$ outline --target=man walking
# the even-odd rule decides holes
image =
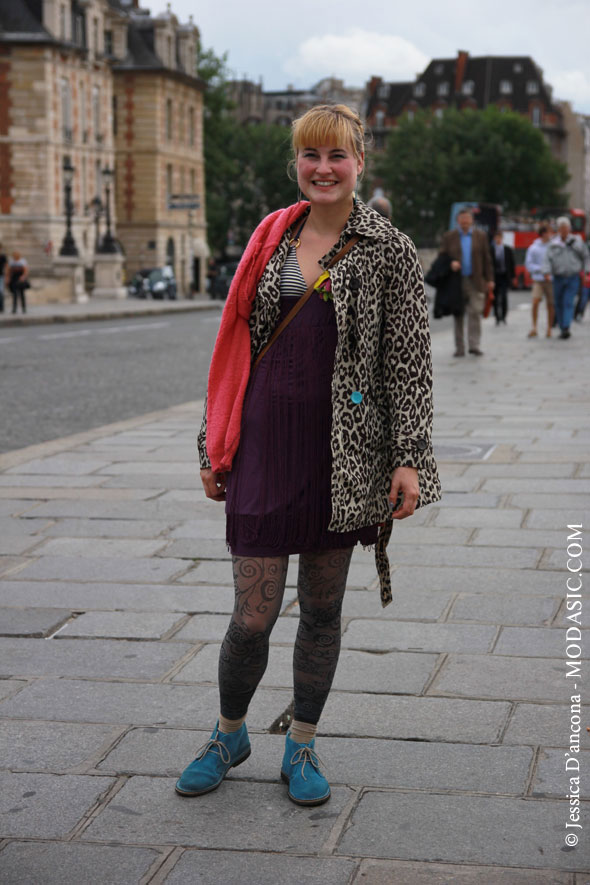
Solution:
[[[538,228],[538,238],[528,247],[525,258],[525,266],[533,280],[532,293],[532,328],[528,334],[529,338],[537,337],[537,325],[540,302],[545,298],[547,309],[547,328],[546,337],[551,337],[554,318],[553,288],[551,280],[546,279],[543,269],[548,243],[554,233],[549,224],[543,223]]]
[[[481,317],[487,291],[492,292],[494,288],[491,254],[486,233],[473,228],[473,216],[471,210],[465,208],[457,216],[458,228],[447,232],[443,237],[440,252],[445,253],[451,258],[451,270],[461,271],[462,292],[467,318],[467,336],[469,353],[479,356],[484,355],[480,349],[481,331]],[[454,317],[455,346],[454,357],[463,357],[465,353],[463,326],[463,315]]]
[[[508,310],[508,292],[514,276],[514,254],[512,248],[504,244],[502,231],[498,230],[494,236],[491,248],[495,287],[494,292],[494,310],[497,326],[501,323],[506,324],[506,317]]]
[[[573,318],[574,302],[580,283],[580,274],[584,269],[588,259],[588,251],[582,240],[571,233],[571,224],[567,217],[563,216],[557,219],[557,234],[548,244],[542,269],[548,282],[553,274],[553,285],[555,308],[557,321],[561,331],[560,338],[566,339],[570,338],[570,326]]]

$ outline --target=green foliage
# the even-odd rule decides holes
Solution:
[[[427,112],[420,112],[411,120],[405,115],[389,136],[384,154],[376,159],[375,170],[382,178],[394,208],[394,223],[420,243],[430,242],[447,228],[451,203],[466,200],[499,203],[506,211],[545,205],[566,206],[566,196],[563,192],[568,176],[565,166],[554,159],[540,131],[525,118],[514,112],[502,112],[493,105],[482,111],[448,109],[440,119]]]
[[[206,190],[206,205],[209,245],[214,255],[223,256],[229,239],[237,246],[245,247],[250,235],[263,216],[296,200],[296,186],[287,176],[290,145],[290,131],[281,126],[260,124],[240,125],[231,114],[233,106],[228,97],[227,82],[229,75],[226,56],[219,58],[210,50],[201,51],[198,58],[197,72],[207,85],[204,98],[204,147]]]

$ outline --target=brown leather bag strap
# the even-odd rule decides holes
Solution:
[[[315,280],[314,283],[308,287],[304,294],[299,298],[294,306],[275,329],[270,339],[258,355],[251,370],[256,368],[263,357],[279,336],[294,318],[314,292],[315,288]],[[327,266],[327,270],[331,268],[360,240],[360,236],[355,234],[347,242],[329,262]]]

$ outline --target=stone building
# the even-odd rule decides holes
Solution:
[[[240,123],[265,123],[290,126],[291,122],[310,108],[319,104],[333,104],[344,103],[358,111],[361,107],[363,99],[363,89],[346,87],[342,80],[328,76],[307,90],[298,90],[290,85],[284,90],[265,91],[261,83],[254,83],[246,79],[231,81],[229,85],[230,96],[235,106],[233,113]]]
[[[202,288],[206,255],[204,199],[191,216],[187,210],[168,210],[168,194],[182,191],[203,195],[202,120],[202,82],[194,75],[198,32],[192,23],[182,26],[170,12],[153,20],[131,0],[0,0],[0,237],[6,249],[18,248],[28,260],[34,282],[33,299],[66,297],[56,279],[66,224],[64,166],[74,166],[71,188],[72,233],[88,279],[92,279],[96,251],[105,234],[106,194],[104,170],[114,170],[114,198],[110,200],[111,223],[126,258],[127,275],[144,263],[155,267],[172,258],[182,288],[186,290],[196,272],[197,288]]]

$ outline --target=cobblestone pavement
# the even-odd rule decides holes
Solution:
[[[291,701],[290,649],[297,623],[296,562],[291,563],[283,612],[273,634],[270,666],[248,714],[254,753],[217,791],[200,799],[184,800],[173,791],[174,779],[209,733],[217,710],[216,657],[233,600],[221,507],[205,499],[199,485],[194,445],[200,406],[192,403],[0,457],[0,653],[1,781],[0,880],[4,883],[266,885],[297,883],[374,885],[444,883],[491,885],[588,885],[590,864],[590,733],[590,691],[585,660],[577,676],[566,677],[565,604],[569,526],[588,523],[590,481],[589,326],[575,325],[571,340],[527,340],[528,311],[514,310],[505,328],[485,322],[483,358],[452,359],[450,335],[434,333],[436,446],[443,478],[444,500],[396,526],[390,547],[395,602],[381,611],[372,552],[355,551],[346,600],[342,658],[317,741],[334,790],[329,804],[306,810],[291,804],[278,777],[284,737],[269,730]],[[568,828],[570,783],[564,755],[578,721],[569,699],[578,692],[582,698],[580,770],[583,805],[579,828]],[[585,559],[570,540],[571,567]],[[577,847],[564,842],[568,833],[580,837]]]

